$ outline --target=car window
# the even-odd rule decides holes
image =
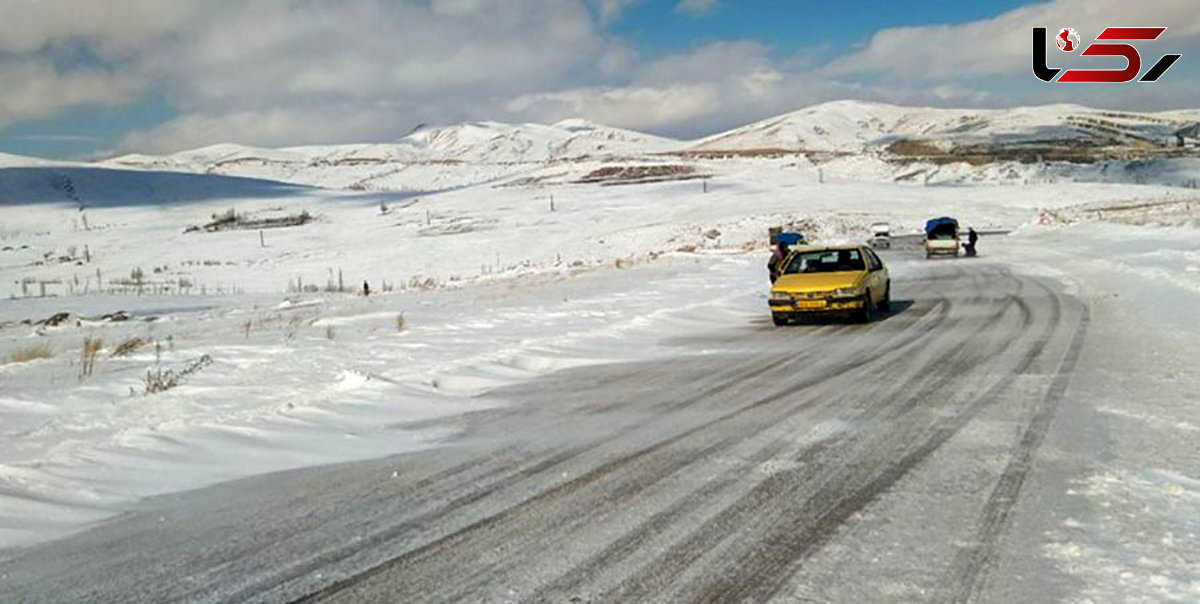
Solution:
[[[878,257],[873,250],[867,249],[865,251],[867,258],[868,269],[872,271],[880,270],[882,267],[882,261]]]
[[[935,240],[946,240],[958,238],[957,225],[947,223],[938,225],[931,231],[927,232],[927,238]]]
[[[863,257],[857,249],[849,249],[845,250],[825,250],[806,252],[798,252],[793,255],[785,271],[786,274],[854,271],[864,270],[865,266]]]

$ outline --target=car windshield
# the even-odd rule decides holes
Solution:
[[[927,233],[927,237],[930,239],[941,240],[954,239],[957,235],[957,229],[955,225],[949,224],[942,224],[944,225],[939,225]]]
[[[863,259],[858,249],[846,249],[842,250],[826,250],[796,253],[791,259],[785,272],[787,274],[839,272],[846,271],[862,271],[865,267]]]

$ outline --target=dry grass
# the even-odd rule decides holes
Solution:
[[[122,342],[114,349],[110,355],[110,357],[124,357],[149,343],[139,337],[133,336]]]
[[[48,343],[40,343],[21,348],[3,357],[1,364],[18,363],[25,362],[37,359],[44,359],[53,357],[53,351],[51,347]]]
[[[148,395],[166,391],[179,385],[186,378],[192,374],[212,364],[213,360],[209,355],[205,354],[198,358],[187,362],[182,370],[177,372],[159,367],[147,371],[144,382],[145,386],[144,394]]]
[[[85,336],[81,352],[81,359],[80,378],[92,375],[94,368],[95,357],[102,347],[102,340],[98,337]]]
[[[650,182],[696,178],[704,176],[696,173],[695,168],[687,165],[616,165],[604,166],[594,170],[576,181],[580,183],[604,183],[613,184],[643,182]]]

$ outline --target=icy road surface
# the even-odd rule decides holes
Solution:
[[[1197,596],[1199,495],[1195,476],[1194,376],[1187,370],[1196,342],[1177,338],[1181,305],[1145,315],[1131,291],[1171,293],[1107,269],[1090,273],[1088,256],[1053,256],[1053,267],[1032,261],[1059,237],[1052,232],[1027,238],[1025,250],[972,260],[923,261],[900,249],[887,254],[894,269],[896,309],[870,326],[827,322],[772,328],[761,300],[660,346],[677,352],[664,358],[572,368],[489,392],[478,411],[404,427],[457,433],[438,447],[381,459],[277,473],[148,500],[125,516],[64,540],[0,553],[0,600],[11,601],[545,601],[1046,601],[1191,599]],[[1114,252],[1102,231],[1088,239]],[[747,258],[746,275],[762,269]]]

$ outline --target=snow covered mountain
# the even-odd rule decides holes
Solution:
[[[836,101],[813,106],[701,139],[688,147],[694,151],[753,151],[772,150],[855,153],[884,148],[900,140],[917,141],[942,149],[968,145],[1061,144],[1092,146],[1135,145],[1170,147],[1176,143],[1176,132],[1200,121],[1200,111],[1178,111],[1158,113],[1140,113],[1109,111],[1068,104],[988,110],[917,108],[858,101]]]
[[[676,149],[682,145],[672,139],[606,126],[579,119],[569,119],[551,125],[475,122],[436,128],[422,128],[394,143],[327,145],[270,149],[224,144],[162,156],[126,155],[103,162],[110,167],[196,172],[271,179],[317,186],[358,189],[435,188],[473,184],[512,174],[523,167],[540,166],[552,161],[592,158],[626,158]],[[469,174],[453,167],[463,164],[477,166]]]
[[[1137,174],[1115,176],[1108,164],[1153,161],[1170,173],[1175,184],[1194,181],[1200,110],[1142,113],[1110,111],[1065,104],[1003,109],[946,109],[907,107],[860,101],[836,101],[813,106],[693,141],[680,141],[570,118],[553,124],[474,122],[442,127],[423,127],[392,143],[297,146],[277,150],[225,143],[163,156],[127,155],[89,165],[93,167],[223,175],[334,189],[381,191],[431,192],[486,183],[538,183],[553,174],[568,181],[613,164],[674,164],[740,156],[807,155],[806,163],[821,164],[830,176],[854,180],[989,181],[1081,177],[1088,179],[1141,181],[1147,177],[1144,164]],[[0,154],[0,167],[66,164]],[[695,165],[683,171],[720,172],[719,167]]]
[[[21,167],[40,166],[53,165],[57,163],[50,160],[0,152],[0,168]]]

